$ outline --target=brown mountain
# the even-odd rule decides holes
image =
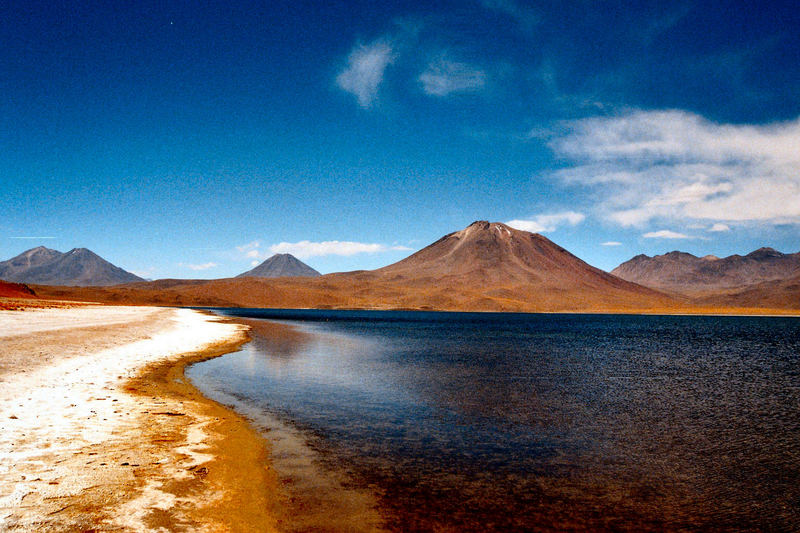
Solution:
[[[781,282],[800,275],[800,253],[785,254],[770,248],[761,248],[744,256],[733,255],[723,258],[713,256],[697,257],[691,254],[676,251],[652,257],[641,255],[637,256],[615,268],[611,273],[624,279],[660,290],[668,291],[689,296],[706,296],[723,293],[731,294],[765,282]]]
[[[403,260],[375,271],[374,274],[389,282],[416,285],[436,284],[471,291],[480,288],[481,292],[501,293],[512,298],[517,290],[522,290],[522,294],[533,291],[526,300],[569,295],[577,299],[625,300],[660,297],[657,293],[620,279],[589,265],[542,235],[514,229],[504,224],[478,221],[464,229],[445,236],[431,245]]]
[[[270,279],[247,277],[208,281],[194,280],[166,280],[109,288],[77,289],[59,289],[51,287],[36,287],[37,292],[52,297],[117,302],[177,305],[243,306],[248,307],[478,310],[487,311],[632,311],[677,309],[685,307],[682,303],[663,294],[613,276],[589,265],[543,236],[513,229],[503,224],[479,221],[460,231],[452,233],[398,263],[376,270],[330,274],[313,278],[276,278]]]
[[[267,278],[290,277],[316,277],[321,275],[320,273],[292,255],[286,254],[275,254],[254,268],[237,276],[238,278],[245,277],[260,277]]]
[[[104,286],[141,281],[143,279],[110,263],[86,248],[77,248],[65,253],[43,247],[36,247],[6,261],[0,262],[0,279],[8,281],[34,284],[80,286]]]
[[[28,250],[11,259],[0,262],[0,279],[12,281],[19,281],[19,278],[27,271],[55,261],[63,255],[61,252],[41,246]]]

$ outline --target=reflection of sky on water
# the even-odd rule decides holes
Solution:
[[[264,330],[244,350],[194,366],[189,372],[202,388],[224,390],[307,431],[332,466],[349,471],[356,483],[379,487],[390,513],[428,530],[435,525],[472,530],[492,519],[496,530],[526,529],[532,523],[579,529],[613,522],[621,529],[654,529],[742,524],[777,529],[800,524],[799,511],[789,503],[800,498],[800,487],[788,480],[800,478],[800,321],[791,319],[696,317],[619,317],[544,315],[430,315],[423,313],[349,315],[337,322],[337,312],[320,312],[309,321],[278,315],[296,329]]]
[[[369,397],[382,398],[388,402],[406,401],[407,393],[386,377],[387,373],[379,362],[381,358],[377,354],[386,349],[373,339],[358,338],[325,330],[317,327],[287,322],[285,323],[307,334],[302,343],[296,343],[292,350],[284,350],[277,354],[271,349],[273,344],[257,339],[242,348],[243,359],[250,378],[261,380],[267,375],[269,381],[285,390],[293,388],[313,388],[320,391],[333,390],[356,397]]]

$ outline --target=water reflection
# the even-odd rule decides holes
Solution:
[[[386,526],[401,531],[459,530],[480,531],[591,529],[652,530],[692,528],[793,530],[800,527],[800,390],[800,328],[796,319],[672,317],[632,317],[387,314],[357,315],[315,314],[312,321],[271,324],[254,319],[256,340],[242,351],[195,366],[190,374],[205,391],[221,390],[238,397],[241,407],[272,414],[302,431],[328,469],[346,476],[348,486],[370,489],[379,499]]]

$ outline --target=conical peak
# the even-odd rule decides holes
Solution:
[[[484,229],[488,227],[490,223],[488,221],[482,220],[477,220],[479,221],[475,221],[468,226],[466,227],[469,228],[475,227],[479,228]]]
[[[505,237],[511,237],[514,231],[517,231],[505,224],[497,222],[479,221],[475,221],[463,230],[456,233],[459,236],[464,236],[490,232],[497,232],[498,235]]]
[[[95,256],[96,254],[90,250],[86,248],[73,248],[73,249],[69,251],[66,255],[68,255]]]

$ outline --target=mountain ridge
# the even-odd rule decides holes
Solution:
[[[50,285],[105,286],[144,281],[143,279],[112,264],[87,248],[76,248],[64,253],[41,246],[23,252],[8,260],[0,262],[0,279],[18,283]]]
[[[786,254],[769,247],[762,247],[743,256],[736,254],[721,258],[705,256],[700,257],[684,252],[674,251],[652,257],[640,254],[616,267],[611,273],[623,279],[656,289],[690,296],[704,293],[742,289],[766,282],[775,282],[789,279],[800,274],[800,252]]]

